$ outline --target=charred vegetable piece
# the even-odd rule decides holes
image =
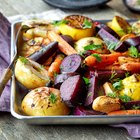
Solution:
[[[97,82],[98,83],[97,77],[93,76],[91,76],[93,77],[89,79],[89,82],[87,94],[85,101],[85,106],[90,106],[93,102],[93,101],[98,95],[97,91],[98,92],[97,88],[98,86]]]
[[[109,50],[113,50],[121,52],[125,52],[127,49],[128,51],[128,49],[127,45],[123,42],[121,42],[115,37],[104,29],[102,28],[101,28],[98,33],[98,35],[103,39],[101,40],[105,40],[104,41],[107,46]]]
[[[55,78],[54,83],[54,87],[59,89],[62,83],[67,79],[72,76],[76,75],[76,73],[61,73],[63,74],[58,74]]]
[[[57,42],[51,42],[51,43],[44,47],[43,47],[38,51],[29,56],[28,58],[30,58],[30,59],[39,63],[44,63],[48,57],[49,58],[53,53],[55,49],[56,51],[58,44]]]
[[[62,99],[67,105],[71,107],[76,106],[79,104],[83,103],[86,95],[85,93],[86,91],[84,82],[81,76],[80,75],[76,75],[76,76],[69,77],[68,79],[63,82],[60,88],[60,91]]]
[[[70,55],[66,57],[65,57],[60,66],[61,71],[62,73],[65,72],[69,73],[78,72],[81,70],[82,60],[81,56],[77,54],[74,54]]]
[[[108,113],[113,111],[120,110],[121,104],[119,98],[113,98],[106,96],[100,96],[98,97],[93,101],[92,108],[97,111],[103,112],[104,113]]]
[[[77,106],[74,111],[73,114],[79,116],[93,115],[103,115],[103,113],[101,112],[96,111],[92,109],[88,109],[82,106]]]

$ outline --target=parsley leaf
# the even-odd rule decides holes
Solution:
[[[117,90],[121,90],[123,87],[122,80],[120,80],[118,81],[114,83],[113,82],[113,87]]]
[[[90,80],[88,78],[84,77],[82,77],[86,85],[89,85],[90,84]]]
[[[138,105],[134,105],[133,104],[132,109],[136,110],[140,109],[140,106]]]
[[[102,59],[101,58],[99,55],[100,54],[91,54],[91,56],[95,57],[98,62],[101,62]]]
[[[115,92],[113,93],[109,93],[106,95],[113,98],[117,98],[118,97]]]
[[[90,44],[91,45],[84,46],[84,50],[96,50],[101,48],[102,46],[103,45]]]
[[[131,97],[125,94],[123,95],[119,95],[119,98],[124,102],[128,102],[132,100]]]
[[[133,46],[132,46],[127,50],[129,51],[129,55],[132,57],[136,58],[140,57],[140,53],[139,53],[137,48]]]
[[[83,25],[83,29],[90,28],[92,28],[92,22],[86,19],[84,19]]]
[[[62,24],[67,24],[68,22],[68,21],[63,19],[63,20],[58,21],[54,21],[52,24],[56,26],[58,26]]]
[[[50,93],[49,99],[52,104],[53,104],[57,101],[57,97],[54,93]]]
[[[27,64],[28,63],[28,59],[24,57],[19,56],[21,57],[19,57],[20,60],[23,64]]]

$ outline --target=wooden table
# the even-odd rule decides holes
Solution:
[[[79,125],[73,126],[74,125],[56,126],[40,126],[28,125],[22,121],[16,119],[9,114],[11,113],[0,113],[0,140],[53,140],[119,140],[117,139],[123,140],[127,139],[129,140],[133,140],[133,138],[132,138],[128,135],[126,130],[122,128],[113,128],[109,126],[105,125],[82,125],[84,126]],[[40,0],[24,0],[20,1],[10,0],[5,0],[7,1],[0,0],[0,12],[2,12],[6,17],[13,16],[19,14],[39,13],[45,11],[53,9],[57,9],[55,8],[50,6]],[[71,14],[76,13],[83,14],[96,19],[109,19],[113,17],[114,15],[119,14],[118,12],[119,7],[122,7],[119,9],[125,9],[125,11],[123,10],[119,10],[119,12],[123,13],[125,16],[130,17],[139,17],[139,15],[134,14],[128,11],[124,6],[121,1],[116,1],[114,0],[107,4],[112,7],[117,10],[118,11],[114,11],[114,10],[108,7],[83,9],[84,10],[72,11],[64,10],[66,13]],[[127,14],[125,13],[129,13],[129,15]]]

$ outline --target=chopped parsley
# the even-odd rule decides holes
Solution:
[[[113,81],[114,77],[118,74],[114,71],[113,70],[109,79],[111,81]]]
[[[118,81],[114,83],[113,82],[113,87],[117,90],[121,90],[123,87],[122,80],[120,80]]]
[[[96,50],[102,48],[102,45],[90,44],[91,45],[84,46],[84,50]]]
[[[83,79],[86,85],[89,85],[90,83],[90,82],[89,78],[83,77]]]
[[[49,99],[52,104],[53,104],[57,101],[57,97],[54,93],[50,93]]]
[[[117,98],[118,97],[116,93],[115,92],[113,93],[109,93],[106,95],[113,98]]]
[[[90,28],[92,28],[92,24],[93,26],[92,22],[86,19],[85,19],[83,23],[83,29]]]
[[[134,105],[133,104],[132,109],[136,110],[140,109],[140,106],[138,105]]]
[[[127,50],[129,51],[129,55],[132,57],[136,58],[140,57],[140,53],[139,53],[137,48],[133,46],[132,46]]]
[[[126,102],[128,102],[132,100],[131,97],[125,94],[123,95],[119,95],[119,99],[121,99],[121,101]]]
[[[125,94],[126,95],[120,95],[116,94],[116,92],[112,93],[108,93],[107,96],[114,98],[118,98],[122,101],[124,102],[128,102],[132,100],[131,97]]]
[[[91,54],[91,56],[95,57],[98,62],[102,62],[100,61],[102,60],[99,54]]]
[[[87,96],[90,97],[88,96],[92,96],[92,92],[89,92]]]
[[[23,64],[27,64],[28,63],[28,59],[24,57],[22,57],[20,56],[19,58]]]
[[[58,21],[54,21],[52,24],[56,26],[62,25],[63,24],[67,24],[68,22],[68,21],[63,19],[63,20]]]

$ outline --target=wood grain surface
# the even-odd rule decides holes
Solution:
[[[72,125],[58,126],[60,125],[55,126],[49,125],[51,126],[42,126],[28,125],[21,120],[18,120],[13,117],[10,113],[5,113],[1,112],[0,115],[0,140],[134,140],[128,134],[126,130],[122,128],[115,128],[105,125],[82,125],[84,126],[78,125]],[[41,0],[4,0],[6,1],[0,0],[0,12],[2,12],[6,17],[13,16],[19,14],[23,14],[38,13],[56,8],[50,6],[45,3]],[[76,11],[72,11],[64,10],[65,12],[70,14],[75,13],[85,14],[86,15],[96,19],[109,19],[111,18],[119,12],[130,18],[134,17],[134,14],[128,11],[122,4],[121,0],[115,1],[117,0],[113,0],[107,4],[115,9],[115,10],[112,9],[108,7],[92,8],[88,9],[84,9]]]

